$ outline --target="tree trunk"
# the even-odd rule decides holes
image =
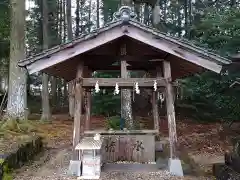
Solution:
[[[42,98],[42,111],[41,120],[45,121],[49,121],[51,118],[51,114],[49,102],[49,98],[48,83],[48,75],[44,73],[42,75],[42,94],[41,92]]]
[[[125,119],[126,128],[129,129],[133,129],[134,127],[132,112],[132,105],[131,90],[129,89],[123,89],[121,92],[121,116],[124,120]],[[126,61],[121,61],[121,77],[124,78],[129,78],[130,76],[130,75],[127,71],[127,65]]]
[[[44,73],[42,75],[42,94],[41,92],[42,98],[42,113],[41,120],[47,121],[50,120],[51,116],[51,114],[49,102],[49,98],[48,81],[48,75]],[[48,49],[48,44],[49,46],[48,39],[48,5],[47,0],[43,0],[42,3],[42,13],[43,19],[42,23],[43,31],[43,50]]]
[[[74,84],[73,82],[69,82],[68,85],[68,91],[69,107],[69,113],[70,117],[74,117],[75,100],[74,95]],[[71,8],[71,1],[69,0],[67,0],[67,27],[68,41],[72,41],[73,37],[72,27],[72,23]]]
[[[26,12],[25,11],[25,0],[11,0],[11,21],[10,44],[10,54],[9,77],[9,83],[8,100],[6,116],[9,119],[25,119],[25,108],[27,107],[26,84],[26,73],[25,69],[19,68],[18,65],[18,61],[25,58],[25,16]]]
[[[74,117],[75,102],[75,98],[74,95],[75,97],[74,93],[75,95],[74,81],[72,81],[68,83],[69,98],[69,113],[70,117]]]
[[[76,0],[76,12],[75,10],[76,14],[75,22],[76,20],[75,24],[76,22],[76,26],[75,35],[76,37],[79,36],[80,24],[80,11],[79,13],[80,9],[80,0]]]
[[[58,105],[56,107],[58,110],[61,106],[62,98],[62,92],[61,87],[62,89],[62,82],[60,78],[57,78],[57,100],[56,104]]]
[[[66,6],[67,11],[66,9],[67,17],[67,31],[68,39],[70,42],[73,38],[72,29],[72,23],[71,8],[71,0],[67,0],[66,4],[67,8]]]
[[[57,81],[56,83],[57,79],[54,77],[52,77],[51,82],[51,88],[52,102],[52,106],[56,106],[57,102],[56,104],[57,100]]]
[[[98,5],[96,5],[97,11],[97,20],[96,25],[98,29],[100,26],[100,19],[99,14],[100,8],[99,1],[101,0],[97,0],[96,4]]]
[[[89,6],[88,19],[88,24],[89,22],[88,27],[88,31],[90,34],[91,30],[91,12],[92,4],[92,0],[89,0]]]

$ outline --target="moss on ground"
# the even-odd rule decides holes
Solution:
[[[12,171],[13,170],[9,169],[7,163],[3,160],[5,159],[0,159],[0,167],[1,165],[3,169],[3,173],[2,180],[13,180]]]

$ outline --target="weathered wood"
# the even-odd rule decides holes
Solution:
[[[159,86],[165,87],[167,84],[167,80],[164,78],[158,78],[160,79],[152,78],[84,78],[82,79],[83,83],[83,87],[94,87],[97,81],[100,87],[109,87],[114,88],[117,82],[119,86],[119,88],[133,88],[135,82],[138,82],[139,86],[140,87],[149,88],[153,88],[154,79],[155,80],[156,80]]]
[[[170,151],[170,158],[172,159],[176,159],[177,157],[177,135],[176,130],[175,111],[174,104],[173,89],[172,84],[169,82],[168,81],[166,88],[166,104],[167,108],[168,124],[169,133]],[[171,77],[171,66],[169,61],[164,61],[163,64],[164,78],[166,78],[170,79]]]
[[[108,70],[112,71],[110,70],[115,71],[120,71],[121,67],[118,65],[113,65],[105,66],[102,64],[101,66],[101,64],[98,66],[94,65],[90,65],[94,71],[106,71],[104,70],[110,71]],[[145,70],[154,70],[155,68],[155,66],[150,64],[145,64],[145,63],[137,65],[131,65],[129,62],[130,66],[127,67],[127,70],[132,70],[136,71]]]
[[[159,117],[158,104],[157,95],[158,91],[154,91],[153,94],[152,99],[153,97],[152,101],[153,109],[153,115],[154,125],[154,129],[158,130],[159,132]],[[157,70],[157,78],[163,77],[162,76],[161,67],[158,66],[156,70]]]
[[[142,62],[140,63],[147,62],[160,62],[164,60],[159,58],[164,57],[164,52],[163,54],[154,52],[148,52],[151,53],[156,53],[154,54],[146,54],[140,53],[142,54],[137,54],[130,52],[129,53],[131,54],[126,55],[125,54],[123,59],[122,55],[114,54],[108,54],[109,52],[104,53],[106,54],[99,55],[97,54],[93,51],[94,54],[84,55],[82,55],[82,58],[88,60],[86,63],[90,62],[93,63],[98,63],[100,64],[105,62],[106,61],[124,61]]]
[[[82,98],[83,94],[82,81],[78,81],[77,79],[76,83],[75,92],[75,106],[74,123],[73,140],[73,149],[74,147],[73,154],[73,160],[77,160],[78,158],[78,154],[75,150],[76,145],[80,142],[81,135],[85,132],[81,132],[81,127],[82,109]],[[83,68],[84,70],[83,61],[80,61],[80,62],[77,69],[76,79],[82,78],[83,74]]]

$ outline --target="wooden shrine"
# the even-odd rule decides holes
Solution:
[[[142,131],[132,130],[113,132],[109,132],[103,131],[98,133],[109,138],[112,135],[124,135],[135,134],[138,136],[148,136],[154,144],[154,136],[158,133],[159,127],[159,116],[156,93],[159,91],[164,91],[166,96],[166,102],[169,132],[170,154],[170,160],[177,160],[176,146],[177,140],[173,88],[174,80],[207,70],[213,71],[217,73],[221,72],[223,66],[232,63],[229,60],[207,51],[194,45],[188,41],[176,38],[160,32],[137,21],[136,17],[131,7],[123,6],[114,14],[113,21],[100,28],[76,38],[70,42],[54,47],[34,56],[28,58],[19,62],[19,66],[27,69],[30,74],[40,71],[49,74],[53,76],[60,77],[68,81],[74,81],[75,85],[75,98],[76,104],[75,108],[73,138],[73,146],[76,147],[82,137],[96,133],[96,131],[88,131],[91,125],[90,118],[90,100],[91,94],[89,90],[97,85],[106,88],[114,88],[117,83],[120,89],[132,89],[136,84],[140,87],[154,89],[154,84],[157,84],[157,90],[153,92],[153,111],[154,129]],[[121,71],[121,78],[92,78],[91,75],[95,71]],[[128,78],[126,71],[137,71],[142,70],[155,73],[155,78]],[[86,111],[84,115],[82,114],[83,98],[83,91],[87,91]],[[85,121],[85,126],[81,126],[81,121]],[[151,160],[155,157],[150,157]]]

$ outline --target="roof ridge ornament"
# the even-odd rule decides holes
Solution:
[[[121,20],[126,23],[127,22],[130,20],[132,20],[136,19],[137,15],[132,9],[130,6],[121,6],[118,10],[118,11],[113,14],[113,21],[120,20]]]

